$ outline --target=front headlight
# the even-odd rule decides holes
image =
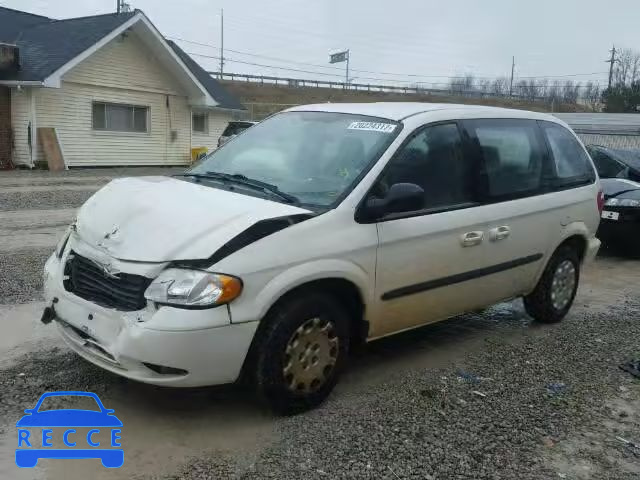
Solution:
[[[640,207],[640,200],[630,199],[625,199],[611,198],[605,202],[606,207],[607,206],[632,207]]]
[[[228,303],[238,297],[242,290],[242,283],[240,279],[231,276],[196,270],[171,268],[164,271],[150,284],[145,293],[145,297],[149,300],[157,303],[189,307],[203,307],[219,305]]]

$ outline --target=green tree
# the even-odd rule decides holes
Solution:
[[[638,108],[640,105],[640,81],[636,81],[628,85],[620,84],[611,88],[606,89],[602,95],[603,101],[605,105],[604,111],[611,113],[638,113]]]

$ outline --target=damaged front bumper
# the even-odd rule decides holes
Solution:
[[[163,306],[147,305],[143,310],[121,311],[104,307],[82,298],[66,290],[63,283],[64,267],[70,248],[60,259],[52,254],[45,266],[44,287],[46,300],[49,306],[43,314],[43,322],[54,320],[61,335],[70,348],[90,362],[119,375],[146,383],[168,386],[187,387],[223,384],[233,382],[238,378],[258,322],[232,324],[227,305],[208,309],[192,310]],[[92,255],[85,245],[83,255]],[[139,272],[142,267],[136,262],[135,269]],[[122,271],[126,271],[126,264],[120,264]],[[150,269],[158,269],[157,265],[152,265]]]

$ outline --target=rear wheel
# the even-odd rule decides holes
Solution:
[[[555,323],[561,321],[566,315],[571,307],[575,297],[579,281],[580,263],[577,252],[569,246],[561,246],[553,255],[549,261],[542,276],[533,292],[524,297],[524,305],[527,313],[537,321],[543,323]]]
[[[255,381],[259,393],[273,411],[282,414],[290,414],[313,408],[326,399],[336,383],[346,361],[349,345],[349,320],[347,312],[337,299],[330,295],[320,292],[314,292],[286,300],[281,304],[265,319],[266,327],[260,334],[256,363]]]

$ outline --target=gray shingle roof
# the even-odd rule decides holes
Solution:
[[[0,7],[0,42],[14,43],[14,42],[22,30],[32,25],[52,21],[49,18],[3,7]]]
[[[33,19],[33,23],[28,23],[30,15],[19,16],[16,11],[9,11],[8,16],[5,8],[0,8],[0,39],[18,45],[20,52],[21,69],[17,71],[10,71],[0,72],[0,80],[42,81],[69,61],[93,45],[135,15],[136,11],[119,14],[110,14],[61,20],[52,20],[45,17],[37,17]],[[8,38],[3,28],[10,22],[17,19],[21,25],[21,29],[18,33],[12,32],[12,38]]]
[[[42,81],[68,62],[95,44],[101,39],[136,15],[139,11],[118,14],[116,13],[60,20],[56,20],[11,9],[0,7],[0,42],[14,43],[19,47],[21,69],[16,71],[0,71],[0,80],[29,81]],[[222,108],[235,109],[244,109],[241,103],[227,91],[201,67],[174,43],[169,41],[169,44],[197,79]]]
[[[185,52],[178,46],[173,41],[167,40],[168,43],[175,52],[177,54],[198,80],[207,90],[212,97],[218,102],[220,108],[242,110],[246,108],[241,104],[237,98],[227,92],[221,84],[208,73]]]

